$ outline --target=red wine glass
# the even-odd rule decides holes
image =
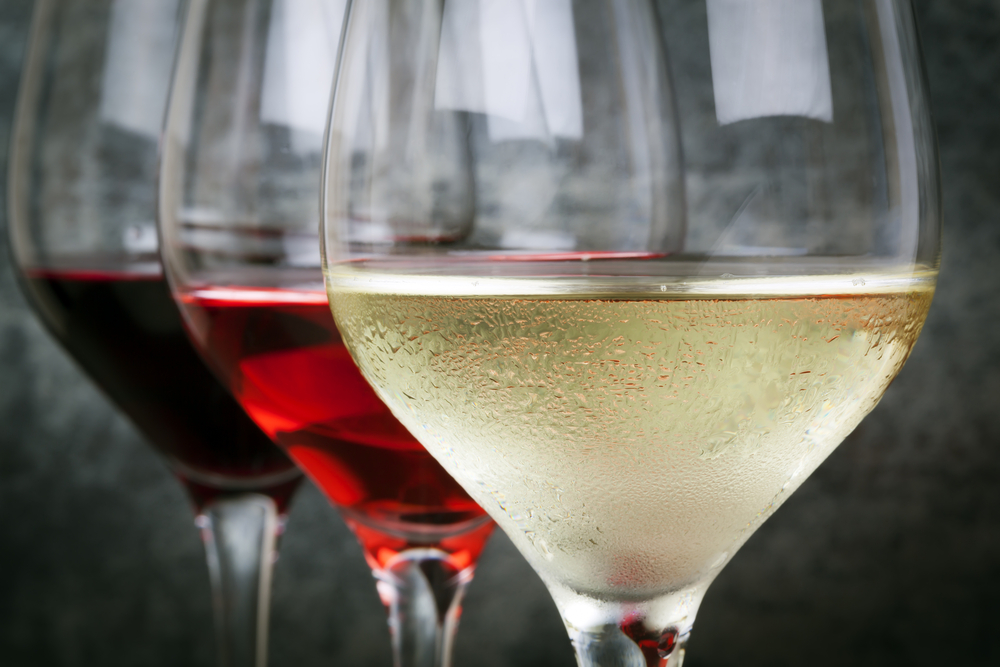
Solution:
[[[484,512],[400,424],[362,378],[342,342],[327,304],[320,262],[318,201],[324,128],[344,9],[343,2],[253,2],[245,0],[211,0],[188,6],[165,128],[160,175],[159,214],[163,261],[172,290],[197,348],[251,417],[325,493],[357,535],[388,611],[396,665],[448,665],[462,595],[493,525]],[[471,203],[467,172],[452,168],[453,208],[460,223],[463,203]],[[455,125],[436,128],[452,149],[462,150],[465,128]]]
[[[164,113],[179,26],[179,2],[167,0],[116,2],[89,0],[41,0],[36,3],[17,110],[10,163],[10,231],[14,260],[26,296],[47,328],[108,397],[135,423],[184,485],[194,505],[208,555],[221,665],[263,665],[265,661],[270,574],[275,546],[289,500],[302,478],[296,467],[249,418],[190,346],[159,261],[154,202],[158,137]]]

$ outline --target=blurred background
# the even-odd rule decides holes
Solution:
[[[1000,80],[1000,0],[916,1],[941,152],[946,230],[943,271],[931,315],[909,363],[873,414],[749,541],[708,592],[689,649],[688,667],[771,665],[1000,665],[1000,418]],[[163,464],[33,319],[10,270],[3,193],[0,189],[0,372],[0,664],[8,666],[213,665],[215,661],[207,571],[186,498]],[[275,574],[270,656],[273,665],[390,665],[389,643],[384,613],[358,545],[317,490],[308,485],[294,501]],[[493,536],[468,595],[454,665],[570,667],[574,662],[559,616],[540,582],[502,534]],[[32,1],[0,0],[0,183],[6,183],[5,158]]]

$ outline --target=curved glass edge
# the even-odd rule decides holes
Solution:
[[[11,130],[7,169],[7,202],[8,232],[11,243],[9,250],[16,267],[35,263],[36,257],[24,229],[30,218],[30,191],[32,174],[28,166],[35,138],[35,128],[37,120],[32,112],[37,103],[41,85],[40,69],[45,66],[51,22],[53,18],[53,8],[51,0],[40,0],[35,4],[25,51],[13,123]]]

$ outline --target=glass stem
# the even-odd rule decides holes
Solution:
[[[634,636],[626,629],[616,625],[608,625],[600,628],[585,630],[569,629],[569,635],[575,651],[579,667],[682,667],[687,636],[678,634],[677,630],[671,628],[661,632],[641,631]]]
[[[580,667],[682,667],[686,645],[700,604],[711,577],[694,586],[639,602],[612,601],[599,599],[576,592],[552,582],[546,582],[564,621]]]
[[[206,550],[212,589],[219,659],[221,667],[265,667],[267,660],[267,642],[271,579],[280,522],[274,500],[261,494],[248,493],[214,500],[205,507],[198,520]]]
[[[447,554],[436,549],[406,549],[384,567],[374,571],[380,596],[388,611],[395,667],[449,667],[451,663],[452,646],[461,611],[461,600],[474,572],[474,566],[459,570],[449,563]]]

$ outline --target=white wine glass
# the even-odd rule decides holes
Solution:
[[[581,665],[680,665],[703,593],[740,547],[878,402],[915,344],[932,298],[939,260],[940,212],[937,159],[912,8],[908,0],[779,0],[741,1],[561,0],[534,2],[353,0],[330,117],[322,198],[326,282],[335,319],[358,366],[398,418],[493,517],[545,582],[559,609]],[[456,168],[435,128],[459,119],[467,125],[475,211],[461,227],[450,223]]]

